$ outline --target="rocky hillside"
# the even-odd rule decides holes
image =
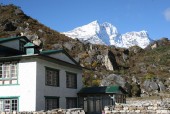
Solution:
[[[145,95],[149,95],[156,94],[160,92],[170,91],[170,41],[166,38],[161,39],[158,41],[154,42],[149,46],[145,49],[137,47],[132,47],[128,49],[118,48],[112,46],[100,45],[96,45],[88,43],[83,43],[76,39],[72,39],[62,34],[47,27],[36,20],[26,15],[20,8],[13,5],[9,5],[5,6],[1,5],[0,8],[0,38],[15,36],[21,34],[26,36],[37,45],[41,46],[43,50],[64,48],[76,61],[80,63],[83,68],[83,80],[84,86],[91,86],[110,85],[115,84],[123,86],[129,93],[129,96],[136,96]]]

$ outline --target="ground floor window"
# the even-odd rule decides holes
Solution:
[[[66,98],[66,107],[67,109],[72,108],[77,108],[77,98],[75,97],[70,97]]]
[[[85,112],[92,113],[101,113],[105,106],[109,106],[112,105],[112,101],[109,95],[90,95],[92,96],[88,95],[90,96],[79,96],[78,99],[78,105],[79,107],[84,109]]]
[[[45,97],[45,108],[46,110],[50,110],[54,109],[59,108],[59,97]]]
[[[18,111],[18,98],[7,99],[3,98],[4,99],[0,99],[0,112],[7,112]]]

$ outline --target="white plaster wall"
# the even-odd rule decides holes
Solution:
[[[20,106],[19,107],[20,111],[35,111],[36,109],[36,105],[35,107],[36,103],[36,62],[25,62],[27,63],[23,62],[25,63],[20,63],[19,66],[19,73],[20,77],[19,75],[20,91],[20,95],[21,93],[19,101]]]
[[[36,98],[37,102],[36,107],[37,105],[36,110],[44,110],[45,108],[45,97],[43,96],[58,96],[60,101],[60,108],[66,108],[66,97],[77,97],[77,93],[82,87],[82,71],[77,69],[72,68],[57,64],[53,63],[43,60],[38,60],[37,63],[37,91]],[[60,74],[60,83],[59,87],[47,86],[45,84],[45,66],[50,67],[56,69],[58,69]],[[72,72],[77,74],[77,89],[72,89],[66,88],[66,71]]]
[[[54,53],[56,54],[52,54],[48,55],[48,56],[62,60],[70,63],[75,64],[69,57],[62,53]]]
[[[7,42],[1,43],[1,45],[12,48],[18,50],[19,50],[19,40],[11,40],[13,41],[9,41]]]
[[[35,111],[35,102],[36,88],[36,79],[35,81],[36,73],[36,62],[26,62],[20,61],[22,62],[18,64],[19,69],[18,70],[18,85],[12,85],[6,86],[8,85],[2,86],[0,86],[0,97],[19,97],[19,111]]]

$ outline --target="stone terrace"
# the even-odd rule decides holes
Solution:
[[[84,110],[81,108],[74,108],[70,109],[55,109],[47,111],[43,111],[31,112],[25,112],[27,111],[23,112],[11,112],[13,113],[7,112],[0,112],[0,114],[85,114]]]
[[[133,100],[131,99],[127,100],[127,104],[116,104],[115,107],[111,106],[106,106],[104,110],[105,112],[105,114],[170,114],[170,98],[165,98],[165,99],[149,100]]]

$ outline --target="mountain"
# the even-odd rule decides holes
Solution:
[[[163,38],[150,44],[147,48],[141,49],[140,47],[134,46],[127,49],[125,48],[118,48],[114,46],[100,45],[93,44],[89,43],[83,43],[78,40],[73,39],[66,36],[44,25],[37,20],[25,14],[21,9],[22,8],[12,5],[0,5],[0,38],[11,37],[15,37],[21,33],[30,39],[33,43],[38,40],[42,41],[40,45],[43,50],[56,49],[64,49],[78,62],[79,62],[83,69],[83,82],[84,86],[99,86],[104,81],[111,80],[107,84],[111,83],[113,84],[122,84],[121,78],[117,78],[120,75],[126,80],[131,83],[132,79],[136,78],[137,82],[140,82],[140,87],[145,90],[144,92],[150,95],[156,94],[157,90],[153,90],[155,84],[160,85],[163,85],[159,83],[161,82],[165,85],[167,93],[170,89],[170,42],[168,38]],[[93,25],[92,29],[88,27],[84,31],[84,32],[89,31],[88,35],[92,34],[96,34],[96,40],[101,30],[103,34],[109,38],[101,37],[104,39],[98,39],[99,43],[101,41],[105,44],[110,45],[110,39],[117,39],[116,42],[123,40],[122,35],[118,33],[116,27],[108,23],[99,24],[96,20],[90,27]],[[145,31],[141,32],[135,32],[137,34],[127,33],[126,37],[128,38],[128,35],[133,36],[148,36]],[[75,33],[75,38],[79,35]],[[118,39],[121,35],[122,40]],[[80,28],[78,28],[82,30],[82,35],[83,37],[83,30]],[[98,34],[92,30],[98,31]],[[165,88],[160,86],[159,89]],[[157,79],[154,84],[153,81]],[[145,84],[144,81],[147,81]]]
[[[63,32],[65,35],[74,39],[77,38],[81,41],[84,42],[89,42],[93,44],[109,45],[113,45],[117,47],[128,48],[136,45],[142,48],[144,48],[148,46],[152,41],[149,37],[149,36],[146,31],[142,30],[144,31],[134,32],[130,32],[123,34],[118,33],[118,31],[116,27],[111,24],[107,22],[105,22],[101,24],[97,21],[94,21],[86,25],[79,27],[76,28],[72,30],[67,32]]]

